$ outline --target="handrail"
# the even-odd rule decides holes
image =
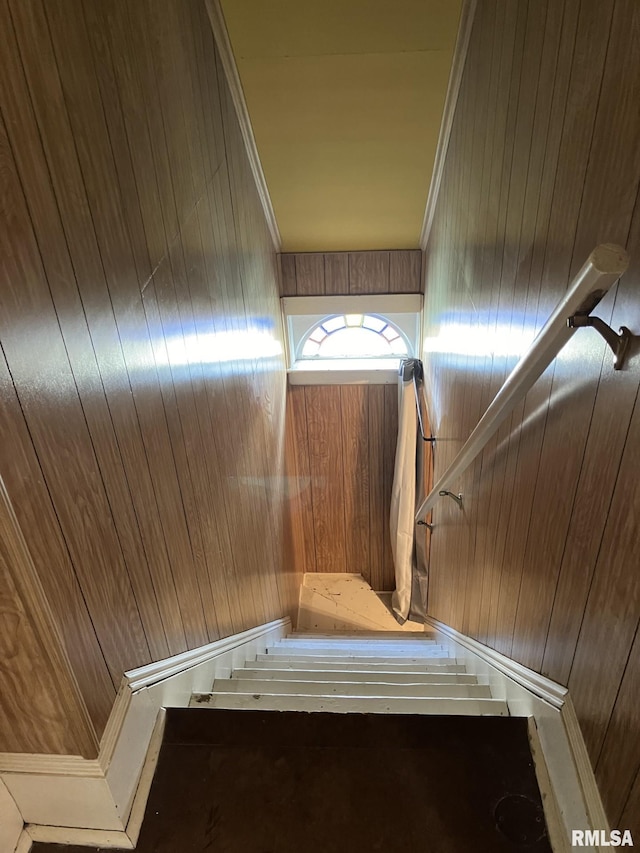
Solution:
[[[586,319],[611,287],[627,269],[629,258],[625,250],[619,246],[611,244],[601,244],[593,251],[529,348],[514,368],[455,458],[419,507],[415,517],[417,523],[431,509],[443,492],[448,494],[453,484],[475,459],[505,419],[525,396],[535,382],[572,336],[578,326],[591,325]],[[620,337],[615,366],[619,368],[630,333],[623,326],[624,332]]]

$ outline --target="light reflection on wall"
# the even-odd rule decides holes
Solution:
[[[156,362],[159,367],[164,366],[178,367],[193,364],[227,365],[234,362],[257,363],[282,357],[283,353],[282,342],[274,335],[273,322],[258,322],[248,327],[184,335],[178,330],[175,335],[165,333],[166,346],[156,354]]]
[[[442,315],[432,324],[423,340],[423,359],[428,376],[431,371],[450,371],[454,374],[482,374],[493,375],[501,383],[532,343],[538,330],[535,325],[535,316],[515,312],[507,318],[498,321],[487,312],[479,312],[474,314]],[[444,384],[440,381],[431,386],[430,395],[432,427],[436,433],[446,432],[445,424],[446,414],[439,394]]]
[[[511,358],[519,358],[527,350],[534,338],[536,332],[531,323],[523,322],[519,327],[517,322],[501,323],[494,325],[445,320],[441,324],[436,335],[426,336],[423,343],[423,351],[425,356],[431,353],[438,353],[482,359],[492,356]]]

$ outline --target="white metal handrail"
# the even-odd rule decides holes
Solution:
[[[620,367],[631,333],[623,326],[619,336],[601,321],[588,316],[610,288],[627,269],[629,258],[625,250],[618,245],[604,244],[594,249],[528,350],[516,365],[457,455],[420,506],[415,517],[418,523],[444,493],[461,500],[449,491],[454,483],[476,458],[505,419],[526,395],[532,386],[580,326],[592,325],[606,338],[616,357],[614,367]]]

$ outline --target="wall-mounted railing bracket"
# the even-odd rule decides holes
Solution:
[[[454,500],[458,505],[461,510],[463,507],[463,496],[461,493],[456,495],[456,494],[448,490],[440,490],[438,495],[442,497],[447,496]]]
[[[599,317],[595,316],[590,316],[580,312],[568,318],[567,325],[572,328],[592,327],[603,337],[611,349],[614,355],[614,369],[618,370],[622,368],[633,334],[626,326],[621,326],[618,334],[603,320]]]
[[[431,533],[434,529],[434,525],[428,522],[423,520],[419,520],[416,524],[427,527],[427,528]]]

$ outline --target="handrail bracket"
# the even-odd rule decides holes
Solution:
[[[614,361],[613,366],[616,371],[622,368],[626,357],[633,334],[628,327],[622,325],[618,334],[603,320],[599,317],[595,316],[590,316],[581,312],[579,312],[568,318],[567,325],[572,328],[577,328],[592,327],[602,336],[612,351],[614,356]]]
[[[438,495],[442,497],[447,496],[454,500],[458,505],[461,510],[463,509],[463,496],[461,493],[456,495],[456,494],[448,490],[440,490]]]

